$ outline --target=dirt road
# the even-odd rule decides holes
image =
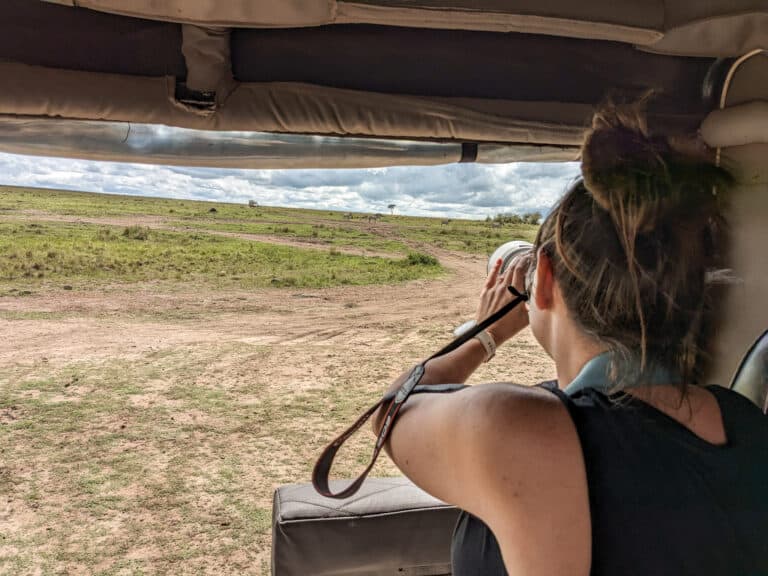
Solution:
[[[380,349],[381,356],[395,358],[402,347],[420,339],[419,332],[427,329],[436,331],[433,337],[423,339],[425,349],[451,338],[450,329],[474,315],[476,297],[484,272],[485,261],[473,256],[439,252],[435,256],[451,271],[446,278],[435,281],[417,281],[397,286],[353,287],[307,290],[266,289],[249,292],[203,293],[193,290],[162,294],[148,286],[138,291],[122,292],[119,287],[91,292],[60,292],[28,297],[0,299],[0,311],[19,319],[2,321],[0,335],[6,344],[0,349],[0,366],[44,357],[51,361],[62,361],[137,356],[166,347],[231,341],[303,348],[294,351],[297,368],[304,365],[304,358],[314,345],[338,345],[353,355],[356,347],[388,346]],[[503,354],[504,360],[488,366],[485,371],[524,383],[534,382],[552,373],[546,364],[533,370],[528,364],[507,364],[508,354]],[[510,347],[527,349],[533,343],[530,335],[525,334]],[[393,369],[402,368],[395,359]],[[396,335],[400,341],[390,342]]]

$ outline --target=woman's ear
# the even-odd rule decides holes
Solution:
[[[554,300],[554,272],[552,259],[548,256],[546,252],[540,248],[537,255],[537,263],[534,275],[534,279],[531,296],[536,307],[540,310],[547,310],[551,308]]]

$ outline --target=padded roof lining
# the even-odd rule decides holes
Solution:
[[[5,86],[0,93],[0,115],[162,124],[208,130],[237,130],[511,144],[578,145],[592,106],[610,93],[635,94],[654,88],[660,94],[651,112],[661,125],[684,129],[697,126],[711,106],[700,94],[713,58],[661,55],[640,51],[629,42],[650,43],[662,35],[665,6],[684,12],[676,0],[593,0],[580,4],[559,0],[365,0],[356,3],[330,0],[235,0],[225,3],[209,0],[56,0],[52,3],[29,0],[7,0],[0,4],[0,70]],[[178,25],[115,15],[111,12],[202,23]],[[706,14],[729,11],[723,0],[707,0]],[[213,28],[222,19],[234,18],[234,28]],[[737,0],[748,9],[752,0]],[[281,21],[286,28],[268,28]],[[338,24],[348,18],[355,24]]]
[[[30,0],[2,0],[0,20],[0,60],[16,61],[28,64],[76,70],[134,75],[186,77],[186,68],[181,49],[181,24],[127,18],[88,10],[78,10]]]
[[[689,23],[695,20],[710,19],[719,16],[741,14],[768,10],[768,3],[764,0],[728,0],[724,2],[716,0],[665,0],[664,5],[664,18],[666,27],[671,28]]]
[[[589,0],[578,2],[567,0],[260,0],[256,2],[249,0],[122,0],[41,0],[48,2],[127,16],[193,24],[206,27],[249,28],[291,28],[320,26],[334,24],[368,24],[411,27],[422,29],[446,29],[530,33],[566,37],[617,41],[648,48],[655,52],[693,56],[736,56],[748,49],[764,46],[768,35],[760,25],[748,21],[768,14],[768,2],[761,0]],[[711,31],[712,23],[728,20],[718,34]]]
[[[231,34],[232,70],[237,81],[251,83],[289,82],[386,94],[521,101],[539,101],[593,104],[603,97],[607,89],[631,93],[653,88],[660,92],[669,110],[681,110],[702,117],[706,111],[699,92],[711,60],[702,58],[666,57],[638,51],[624,43],[517,33],[429,29],[353,24],[291,29],[234,29]],[[182,50],[182,25],[138,19],[26,0],[5,0],[0,10],[0,60],[61,69],[149,77],[168,76],[183,81],[188,74]],[[454,1],[457,6],[471,7],[478,3]]]
[[[163,124],[190,128],[214,130],[245,130],[286,133],[370,136],[398,138],[568,145],[578,144],[590,110],[588,105],[493,100],[489,108],[486,100],[431,98],[370,93],[293,83],[240,83],[222,107],[214,112],[192,110],[174,100],[175,83],[172,78],[133,77],[37,68],[21,64],[0,63],[0,77],[13,78],[0,93],[0,114]],[[50,85],[56,85],[56,92],[51,92]]]
[[[227,27],[240,26],[309,26],[326,24],[332,21],[336,4],[335,0],[143,0],[42,0],[72,7],[85,8],[129,16],[198,24],[209,26],[223,26]]]
[[[391,8],[480,11],[502,14],[534,15],[566,19],[585,20],[646,28],[663,29],[664,0],[624,0],[620,2],[613,0],[596,0],[577,2],[566,0],[431,0],[355,0],[348,3],[384,6]]]
[[[235,79],[247,82],[300,82],[355,90],[435,96],[595,103],[603,97],[607,86],[626,92],[638,92],[653,87],[667,99],[691,112],[703,111],[700,94],[702,83],[712,59],[666,57],[640,52],[623,43],[524,34],[405,28],[365,25],[336,25],[306,29],[253,30],[237,29],[232,31],[232,62]]]

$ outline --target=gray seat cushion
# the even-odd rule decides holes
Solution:
[[[434,576],[450,574],[450,549],[452,533],[459,513],[457,509],[430,496],[404,478],[373,478],[367,480],[359,492],[349,499],[333,500],[318,495],[310,484],[289,485],[278,488],[274,494],[273,519],[272,572],[274,576],[315,576],[346,575],[383,576],[387,575],[410,576]]]

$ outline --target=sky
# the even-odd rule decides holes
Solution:
[[[386,213],[390,204],[396,204],[395,213],[446,218],[483,218],[501,213],[547,212],[578,173],[578,163],[523,163],[498,165],[460,164],[426,167],[401,167],[346,170],[247,170],[176,167],[25,156],[0,153],[0,184],[183,199],[243,203],[254,200],[263,205],[297,207],[330,210]]]

